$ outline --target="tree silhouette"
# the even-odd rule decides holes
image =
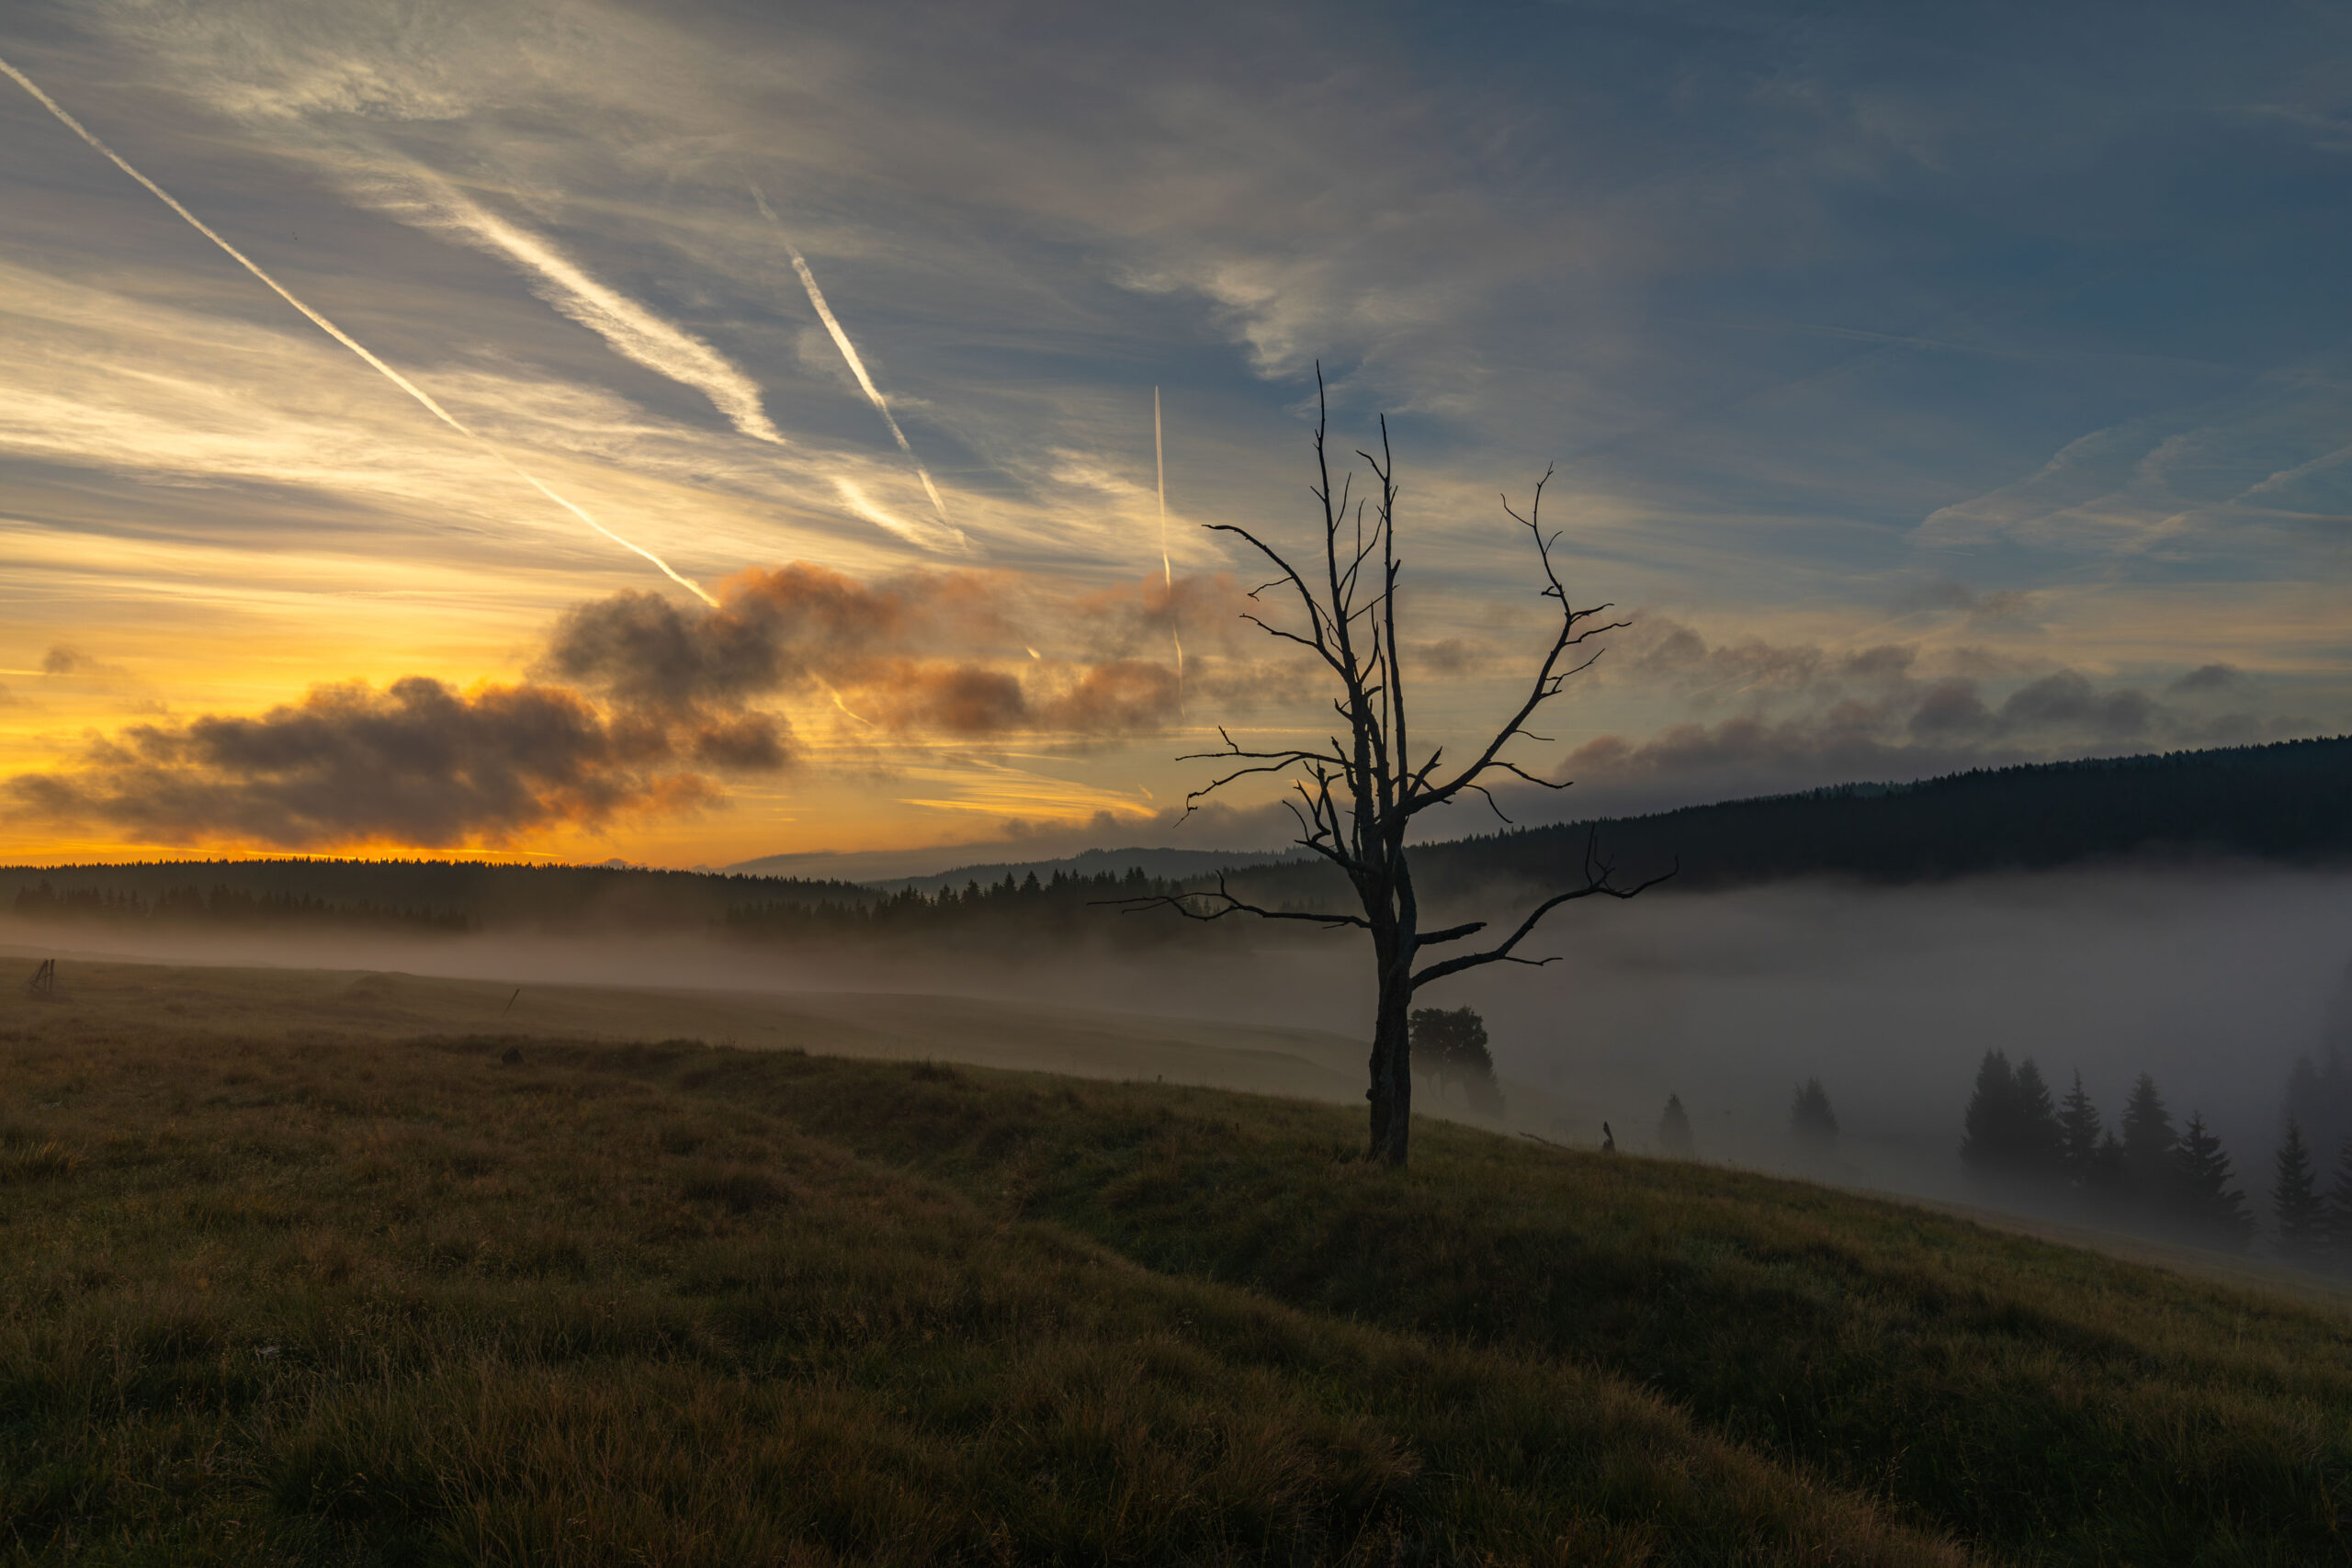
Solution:
[[[1670,1093],[1658,1124],[1657,1139],[1660,1151],[1673,1156],[1687,1158],[1695,1155],[1695,1140],[1691,1124],[1678,1094]]]
[[[2021,1172],[2037,1177],[2055,1176],[2063,1167],[2064,1131],[2053,1106],[2051,1092],[2035,1062],[2029,1057],[2021,1062],[2016,1073],[2012,1144],[2014,1162]]]
[[[2327,1228],[2325,1210],[2318,1192],[2312,1165],[2299,1124],[2290,1116],[2276,1158],[2272,1193],[2274,1219],[2277,1226],[2277,1247],[2281,1257],[2301,1263],[2313,1262],[2324,1250]]]
[[[2203,1238],[2212,1244],[2243,1250],[2254,1224],[2242,1193],[2233,1189],[2231,1163],[2218,1138],[2207,1129],[2200,1115],[2193,1112],[2180,1138],[2177,1153],[2179,1213]]]
[[[1376,496],[1354,499],[1352,473],[1334,487],[1327,446],[1328,412],[1318,367],[1318,421],[1314,434],[1323,559],[1303,572],[1272,544],[1236,524],[1209,524],[1211,531],[1236,534],[1272,565],[1275,575],[1250,596],[1278,589],[1299,618],[1293,627],[1245,615],[1269,636],[1311,652],[1338,687],[1332,705],[1340,725],[1322,744],[1246,750],[1220,726],[1223,750],[1185,758],[1234,764],[1186,799],[1187,814],[1204,797],[1241,779],[1269,775],[1291,781],[1300,846],[1339,869],[1351,884],[1360,912],[1313,913],[1261,907],[1233,895],[1221,876],[1216,890],[1132,901],[1131,908],[1170,907],[1194,919],[1215,919],[1237,913],[1363,930],[1374,948],[1377,1004],[1369,1067],[1370,1157],[1400,1166],[1408,1159],[1412,1085],[1408,1014],[1413,995],[1426,984],[1490,964],[1554,962],[1521,957],[1516,951],[1547,914],[1563,904],[1590,897],[1632,897],[1665,876],[1624,887],[1589,835],[1579,882],[1543,899],[1495,946],[1424,963],[1424,952],[1478,935],[1487,922],[1469,921],[1425,932],[1407,853],[1407,837],[1421,815],[1476,794],[1502,815],[1485,781],[1504,774],[1546,789],[1567,785],[1531,774],[1502,755],[1532,717],[1600,654],[1583,655],[1590,637],[1630,624],[1604,620],[1609,605],[1574,608],[1539,518],[1548,469],[1523,515],[1504,500],[1504,511],[1532,538],[1542,596],[1555,603],[1558,615],[1533,675],[1507,721],[1463,763],[1447,766],[1443,746],[1413,750],[1396,610],[1396,518],[1399,491],[1384,417],[1379,457],[1359,450],[1378,487]]]
[[[2005,1153],[2010,1110],[2016,1096],[2016,1077],[2004,1052],[1992,1048],[1983,1057],[1971,1099],[1964,1114],[1963,1137],[1960,1152],[1963,1163],[1981,1169],[1996,1166]]]
[[[1974,1092],[1966,1111],[1961,1156],[1964,1163],[1982,1173],[2040,1179],[2054,1178],[2064,1168],[2064,1130],[2038,1066],[2029,1058],[2013,1070],[2003,1052],[1988,1050],[1980,1066]]]
[[[1470,1108],[1485,1115],[1501,1116],[1503,1104],[1482,1018],[1475,1009],[1466,1007],[1455,1010],[1419,1009],[1408,1017],[1412,1055],[1427,1063],[1438,1078],[1440,1095],[1455,1081],[1463,1083]]]
[[[1839,1128],[1825,1089],[1817,1077],[1811,1077],[1797,1089],[1792,1100],[1790,1122],[1791,1135],[1801,1144],[1816,1152],[1826,1152],[1836,1141]]]
[[[2151,1076],[2143,1072],[2136,1079],[2121,1118],[2122,1176],[2136,1196],[2150,1204],[2161,1206],[2166,1201],[2177,1176],[2175,1153],[2178,1141],[2160,1092]]]
[[[2078,1187],[2087,1189],[2098,1186],[2103,1127],[2099,1114],[2085,1090],[2079,1069],[2074,1071],[2072,1087],[2060,1106],[2057,1116],[2060,1132],[2059,1157],[2069,1179]]]

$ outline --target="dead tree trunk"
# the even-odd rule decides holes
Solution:
[[[1377,1010],[1369,1066],[1370,1136],[1368,1156],[1393,1164],[1404,1164],[1408,1154],[1413,1082],[1411,1069],[1408,1018],[1413,992],[1408,953],[1410,942],[1401,933],[1390,942],[1391,951],[1379,954]]]
[[[1335,492],[1329,468],[1327,409],[1315,432],[1324,556],[1311,581],[1269,544],[1236,525],[1210,525],[1213,531],[1237,534],[1274,567],[1277,575],[1250,596],[1286,588],[1305,623],[1302,630],[1278,626],[1253,614],[1246,617],[1269,635],[1312,650],[1338,685],[1332,706],[1344,726],[1322,744],[1264,751],[1243,750],[1221,728],[1225,750],[1195,757],[1239,764],[1187,797],[1188,813],[1200,799],[1245,777],[1272,774],[1292,778],[1300,843],[1347,875],[1362,912],[1309,913],[1264,909],[1232,895],[1221,878],[1218,891],[1123,901],[1131,909],[1166,906],[1199,920],[1238,913],[1366,931],[1376,953],[1377,1011],[1369,1065],[1370,1158],[1399,1166],[1408,1160],[1411,1108],[1410,1003],[1420,986],[1490,963],[1547,964],[1555,960],[1521,958],[1514,951],[1553,908],[1587,897],[1632,897],[1664,877],[1619,887],[1592,840],[1588,841],[1584,882],[1544,899],[1506,939],[1490,948],[1423,964],[1424,951],[1467,939],[1487,929],[1483,920],[1422,932],[1405,846],[1418,815],[1474,793],[1502,815],[1484,780],[1498,772],[1548,789],[1568,786],[1528,773],[1500,754],[1535,713],[1600,654],[1578,658],[1590,637],[1626,626],[1597,619],[1611,607],[1573,608],[1539,521],[1545,475],[1523,517],[1504,501],[1504,511],[1532,536],[1545,598],[1557,601],[1560,620],[1521,705],[1471,761],[1444,773],[1442,747],[1419,757],[1412,754],[1395,603],[1399,567],[1394,554],[1397,485],[1384,418],[1379,456],[1359,451],[1378,484],[1377,498],[1351,500],[1352,475]]]

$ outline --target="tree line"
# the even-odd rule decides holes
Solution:
[[[698,931],[747,941],[928,940],[1023,945],[1065,937],[1133,947],[1182,943],[1220,949],[1264,942],[1237,931],[1121,916],[1120,901],[1182,894],[1201,882],[1159,878],[1133,866],[1122,873],[1006,875],[927,892],[911,886],[889,892],[855,883],[625,867],[516,865],[453,862],[254,861],[51,868],[52,874],[0,867],[0,906],[33,920],[187,921],[218,924],[356,926],[452,932],[516,929]],[[209,889],[187,882],[190,872],[207,873]]]
[[[2256,1222],[2226,1150],[2197,1111],[2177,1127],[2157,1083],[2145,1072],[2137,1077],[2115,1127],[2108,1126],[2076,1072],[2064,1096],[2055,1098],[2037,1064],[2029,1057],[2014,1065],[1997,1048],[1984,1054],[1965,1113],[1960,1157],[1972,1173],[2001,1186],[2069,1195],[2093,1221],[2173,1236],[2209,1247],[2244,1251],[2256,1235]],[[2342,1200],[2352,1206],[2352,1187]]]
[[[133,890],[93,887],[57,889],[45,879],[17,890],[9,906],[16,916],[31,920],[96,919],[111,923],[197,924],[244,926],[297,924],[460,933],[472,928],[465,912],[379,905],[364,899],[340,903],[300,894],[257,892],[216,884],[209,889],[190,885],[164,888],[150,897]]]
[[[0,900],[25,899],[19,913],[71,914],[183,899],[189,886],[283,904],[424,911],[437,918],[463,917],[474,930],[522,927],[555,929],[706,930],[719,922],[729,906],[752,898],[774,902],[868,901],[879,895],[856,883],[619,865],[525,864],[455,860],[279,858],[0,867]],[[48,904],[39,891],[45,883],[59,901]]]
[[[1043,880],[1034,872],[986,884],[971,878],[963,887],[943,886],[933,894],[910,886],[856,898],[759,899],[729,904],[720,922],[732,934],[750,939],[795,939],[925,937],[1003,938],[1027,944],[1043,936],[1062,936],[1130,946],[1155,946],[1176,942],[1235,945],[1250,940],[1239,928],[1206,928],[1188,922],[1122,918],[1121,904],[1182,895],[1192,884],[1155,877],[1137,865],[1123,873],[1079,874],[1058,869]]]

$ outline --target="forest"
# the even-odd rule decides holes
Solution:
[[[1589,841],[1632,882],[1679,865],[1660,893],[1713,889],[1813,875],[1835,875],[1887,885],[2009,871],[2037,871],[2136,856],[2232,856],[2311,864],[2352,861],[2352,737],[1978,770],[1907,784],[1853,783],[1803,793],[1737,800],[1654,814],[1515,829],[1419,847],[1413,865],[1423,897],[1454,900],[1498,882],[1568,886],[1580,879]],[[1317,864],[1259,867],[1238,876],[1260,897],[1306,898],[1329,886],[1329,873]]]
[[[739,904],[865,904],[877,896],[859,884],[609,865],[517,864],[480,861],[288,859],[179,861],[0,868],[0,906],[26,919],[226,924],[289,921],[455,931],[527,926],[559,929],[609,926],[671,929],[716,926]]]
[[[2301,1267],[2352,1273],[2352,1134],[2341,1134],[2334,1094],[2350,1075],[2334,1050],[2321,1067],[2301,1057],[2289,1078],[2267,1190],[2250,1201],[2225,1148],[2195,1110],[2178,1125],[2153,1077],[2139,1074],[2114,1127],[2108,1126],[2076,1073],[2064,1095],[2057,1096],[2030,1057],[2014,1064],[1998,1049],[1984,1054],[1966,1111],[1959,1158],[1994,1196],[2058,1201],[2087,1223],[2233,1251],[2247,1251],[2260,1235],[2272,1257]],[[2304,1130],[2315,1123],[2324,1130],[2316,1140]]]

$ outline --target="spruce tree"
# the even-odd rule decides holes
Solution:
[[[2051,1093],[2036,1064],[2029,1057],[2018,1066],[2013,1080],[2013,1161],[2019,1173],[2041,1180],[2057,1176],[2063,1168],[2063,1129],[2052,1104]]]
[[[2056,1113],[2060,1130],[2060,1159],[2069,1180],[2078,1188],[2094,1187],[2103,1128],[2101,1119],[2085,1089],[2079,1069],[2074,1072],[2072,1087]]]
[[[2109,1201],[2128,1190],[2128,1169],[2123,1146],[2116,1134],[2110,1130],[2102,1134],[2092,1163],[2089,1186],[2094,1192]]]
[[[1690,1123],[1678,1094],[1670,1093],[1658,1125],[1657,1145],[1662,1153],[1678,1157],[1690,1158],[1695,1154],[1695,1140]]]
[[[2284,1137],[2276,1156],[2272,1198],[2278,1255],[2290,1261],[2307,1264],[2316,1261],[2324,1250],[2326,1238],[2326,1216],[2317,1188],[2309,1154],[2298,1122],[2289,1116]]]
[[[1973,1092],[1964,1113],[1963,1139],[1959,1153],[1963,1163],[1981,1173],[2000,1169],[2008,1164],[2017,1094],[2016,1078],[2004,1052],[1996,1049],[1985,1052],[1976,1077]]]
[[[2121,1118],[2122,1168],[2126,1183],[2139,1200],[2159,1207],[2167,1201],[2175,1176],[2177,1138],[2160,1093],[2151,1076],[2143,1072],[2137,1078]]]
[[[1817,1152],[1825,1152],[1834,1145],[1838,1132],[1838,1124],[1823,1086],[1817,1077],[1809,1079],[1796,1090],[1792,1105],[1790,1127],[1792,1136],[1801,1144]]]
[[[2254,1226],[2243,1194],[2233,1188],[2231,1163],[2218,1138],[2206,1128],[2200,1114],[2193,1112],[2176,1148],[2177,1213],[2204,1242],[2242,1251]]]

